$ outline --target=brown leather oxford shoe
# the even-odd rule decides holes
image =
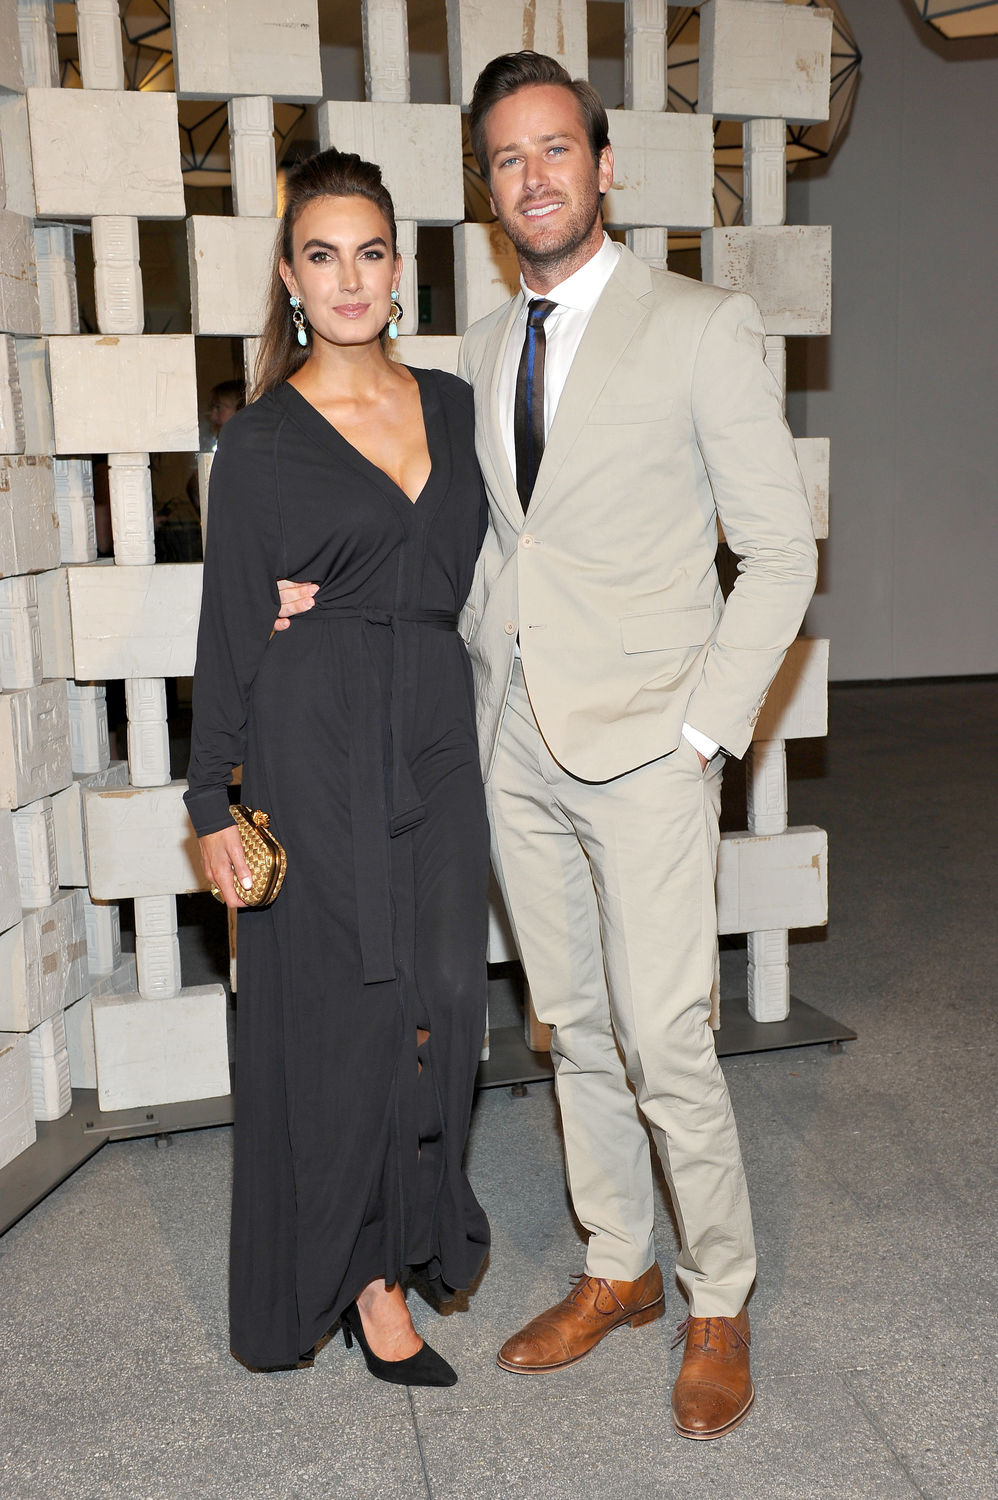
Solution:
[[[661,1271],[656,1261],[635,1281],[610,1280],[580,1274],[572,1279],[577,1283],[567,1297],[535,1318],[504,1344],[496,1359],[500,1367],[515,1373],[541,1373],[566,1367],[587,1355],[604,1336],[617,1327],[628,1324],[633,1328],[657,1320],[664,1310],[664,1295]]]
[[[681,1435],[694,1439],[714,1439],[730,1431],[744,1420],[754,1400],[754,1390],[750,1375],[750,1331],[747,1311],[744,1307],[734,1319],[723,1317],[704,1318],[690,1317],[677,1329],[680,1338],[685,1334],[685,1348],[681,1369],[672,1392],[673,1424]]]

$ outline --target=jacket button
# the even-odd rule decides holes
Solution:
[[[514,621],[507,621],[504,627],[506,635],[514,635],[516,632],[516,625]]]
[[[521,539],[521,545],[524,547],[529,547],[533,546],[535,540],[531,534],[524,534]]]

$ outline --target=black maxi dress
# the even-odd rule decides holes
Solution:
[[[230,1263],[231,1351],[252,1367],[287,1366],[311,1349],[368,1281],[382,1276],[391,1284],[415,1266],[456,1289],[472,1282],[488,1247],[488,1224],[461,1167],[485,1022],[488,836],[474,727],[471,667],[455,619],[467,595],[486,522],[486,499],[474,455],[472,391],[442,371],[416,371],[432,469],[415,504],[286,382],[237,414],[223,428],[212,470],[187,807],[198,836],[229,826],[227,785],[233,767],[243,762],[242,802],[266,810],[289,858],[285,884],[270,909],[239,911],[235,1153]],[[315,608],[272,636],[279,577],[320,583]]]

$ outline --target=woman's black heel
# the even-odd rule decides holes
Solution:
[[[400,1361],[384,1361],[372,1352],[367,1342],[357,1304],[353,1302],[343,1309],[341,1320],[346,1348],[351,1348],[355,1338],[361,1349],[369,1372],[380,1380],[398,1385],[444,1387],[455,1385],[458,1378],[452,1367],[426,1342],[416,1354]]]

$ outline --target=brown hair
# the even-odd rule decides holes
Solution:
[[[280,384],[303,365],[310,353],[310,342],[300,346],[291,318],[287,289],[279,273],[280,261],[292,264],[294,227],[305,205],[315,199],[328,196],[364,196],[378,208],[388,223],[393,258],[397,252],[397,234],[393,202],[382,181],[381,168],[353,153],[346,153],[330,148],[299,162],[288,172],[285,185],[285,205],[274,250],[264,329],[255,366],[252,394],[254,400]],[[306,325],[307,339],[312,336]]]
[[[472,147],[485,182],[491,182],[486,137],[486,120],[491,109],[503,99],[525,87],[540,84],[561,86],[570,91],[577,101],[589,139],[594,159],[598,163],[601,152],[609,143],[608,121],[605,107],[597,91],[586,79],[573,79],[564,67],[554,58],[528,50],[498,56],[485,66],[475,84],[469,118]]]

